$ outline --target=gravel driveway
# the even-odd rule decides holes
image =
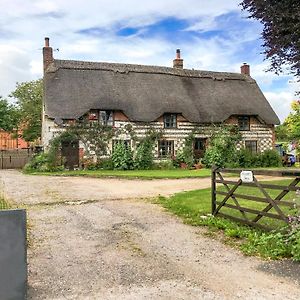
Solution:
[[[27,207],[31,234],[30,246],[28,250],[29,270],[29,299],[193,299],[300,299],[299,266],[287,260],[279,262],[267,262],[251,257],[246,257],[233,249],[217,241],[204,236],[205,229],[184,225],[180,220],[149,201],[137,199],[157,194],[167,195],[179,191],[209,186],[209,179],[161,180],[144,181],[132,180],[46,177],[40,176],[27,176],[15,171],[0,171],[0,180],[6,196],[15,202]]]

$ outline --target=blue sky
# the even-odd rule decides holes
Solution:
[[[242,12],[236,0],[154,0],[150,1],[130,0],[91,0],[83,2],[79,0],[68,1],[52,0],[0,0],[0,95],[6,96],[15,88],[16,82],[26,81],[42,77],[42,49],[45,35],[50,38],[50,43],[54,49],[59,48],[54,54],[57,59],[72,59],[171,66],[177,48],[181,49],[185,67],[206,70],[240,72],[240,65],[245,62],[250,64],[252,77],[256,79],[262,90],[282,121],[289,112],[290,102],[295,99],[294,92],[299,86],[292,77],[264,72],[269,67],[262,54],[260,35],[262,27],[258,22],[247,18],[247,13]]]

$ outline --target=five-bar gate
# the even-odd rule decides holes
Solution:
[[[297,185],[300,181],[300,172],[292,170],[252,170],[252,177],[251,181],[244,181],[240,176],[242,169],[225,169],[213,167],[212,170],[212,214],[215,216],[220,216],[232,219],[236,221],[244,223],[251,226],[255,226],[265,230],[270,230],[269,222],[263,222],[267,218],[274,219],[281,222],[288,223],[288,217],[295,213],[295,209],[300,196],[300,186]],[[288,179],[284,184],[268,183],[265,176],[273,176],[269,178],[280,177],[276,179]],[[260,175],[264,175],[263,181],[259,180]],[[224,178],[226,174],[227,178]]]

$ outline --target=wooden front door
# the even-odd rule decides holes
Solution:
[[[64,162],[64,166],[69,169],[72,170],[75,168],[79,167],[79,142],[77,141],[73,142],[62,142],[62,151],[61,149],[62,158]]]
[[[205,138],[195,138],[194,145],[194,155],[195,159],[198,159],[203,157],[205,152],[206,147],[206,143],[207,139]]]

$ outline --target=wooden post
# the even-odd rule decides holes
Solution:
[[[216,172],[217,168],[214,164],[212,167],[211,174],[211,193],[212,209],[211,211],[212,213],[213,216],[216,210]]]

